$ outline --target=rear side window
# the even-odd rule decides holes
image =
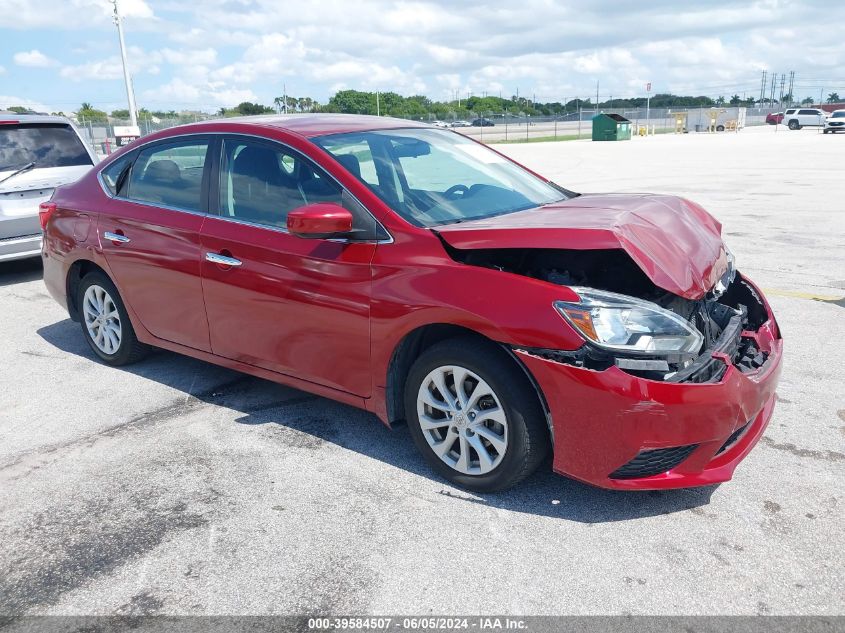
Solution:
[[[0,127],[0,171],[18,169],[33,162],[37,168],[64,167],[68,166],[93,165],[92,159],[73,128],[66,124],[5,124]]]
[[[803,109],[799,111],[800,116],[801,115],[811,115],[818,116],[820,113],[820,111],[813,109]]]
[[[208,140],[193,140],[154,146],[139,152],[130,174],[127,197],[132,200],[192,211],[201,211],[203,173],[208,151]]]
[[[125,191],[128,172],[135,154],[131,152],[122,156],[104,168],[101,172],[102,179],[106,187],[112,195],[118,195],[120,191]]]

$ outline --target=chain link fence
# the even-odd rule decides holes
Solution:
[[[766,115],[780,110],[774,108],[703,107],[693,108],[586,109],[550,116],[535,116],[485,111],[471,112],[469,118],[464,120],[465,112],[453,112],[440,119],[431,114],[413,119],[450,128],[484,142],[515,142],[537,140],[549,140],[590,139],[592,134],[592,119],[598,112],[621,115],[632,122],[634,133],[658,134],[678,131],[677,121],[679,112],[683,121],[682,132],[707,132],[714,117],[716,130],[738,131],[741,127],[766,124]],[[87,121],[81,117],[77,124],[83,134],[101,156],[109,154],[119,147],[113,128],[130,125],[129,120]],[[216,115],[193,114],[170,118],[145,118],[138,121],[142,137],[156,131],[199,121],[220,118]],[[740,122],[735,127],[731,122]]]

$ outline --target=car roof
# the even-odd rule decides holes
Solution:
[[[66,117],[54,115],[19,114],[12,112],[7,113],[0,113],[0,123],[9,123],[13,122],[28,123],[48,123],[71,124],[71,121]]]
[[[338,114],[298,114],[296,115],[264,115],[207,120],[196,125],[234,124],[257,125],[288,130],[306,137],[314,137],[334,134],[404,128],[425,128],[430,127],[427,123],[395,118],[364,115]]]

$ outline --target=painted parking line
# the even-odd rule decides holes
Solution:
[[[768,288],[763,290],[764,294],[785,297],[796,298],[827,302],[840,302],[845,300],[845,297],[838,295],[825,295],[808,292],[785,290]]]

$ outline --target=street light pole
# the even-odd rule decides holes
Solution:
[[[137,109],[135,101],[134,90],[132,84],[126,57],[125,44],[121,18],[119,14],[118,5],[118,0],[111,0],[114,7],[114,22],[118,30],[121,55],[130,114],[131,125],[136,128],[138,124],[137,115]]]

